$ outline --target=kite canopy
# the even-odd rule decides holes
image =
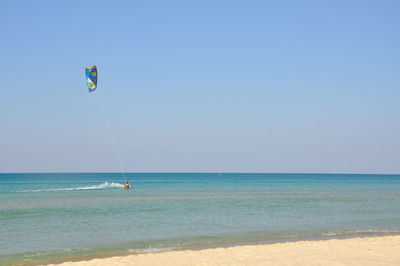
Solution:
[[[87,85],[90,93],[96,90],[97,86],[97,70],[96,66],[88,66],[90,67],[86,67],[86,77]]]

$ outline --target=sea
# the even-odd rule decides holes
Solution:
[[[195,249],[293,241],[375,236],[400,235],[400,175],[330,174],[198,173],[28,173],[0,174],[0,265],[33,265],[120,255],[174,250]],[[120,189],[126,180],[133,185],[132,189]]]

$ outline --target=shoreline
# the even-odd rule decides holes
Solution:
[[[282,242],[267,244],[248,244],[199,249],[189,249],[131,254],[114,254],[110,256],[105,255],[79,261],[71,260],[56,264],[49,265],[77,266],[82,265],[196,265],[274,265],[278,264],[299,265],[310,265],[331,264],[335,263],[339,264],[354,265],[400,265],[400,235],[393,235],[391,236],[358,237],[350,238],[334,238],[326,240],[305,240],[288,242]]]
[[[210,249],[227,248],[246,246],[270,245],[310,241],[309,242],[319,241],[336,240],[360,238],[382,237],[391,236],[400,236],[399,232],[395,230],[396,232],[390,232],[380,234],[371,232],[358,232],[354,235],[345,234],[341,235],[300,236],[293,238],[273,238],[266,240],[240,241],[236,241],[229,243],[200,244],[190,245],[163,247],[155,247],[131,248],[131,244],[122,247],[120,246],[104,246],[100,248],[91,249],[89,253],[85,253],[90,250],[82,250],[85,254],[80,253],[78,250],[72,250],[69,252],[61,251],[43,252],[39,252],[15,254],[15,256],[23,256],[23,258],[15,259],[5,259],[6,265],[57,265],[66,262],[72,262],[89,261],[97,259],[102,259],[114,257],[148,254],[153,254],[177,251],[198,251]],[[47,258],[41,256],[47,253],[46,257],[50,255],[53,258]],[[38,253],[42,255],[37,255],[33,255]],[[70,252],[75,253],[77,254],[71,254]]]

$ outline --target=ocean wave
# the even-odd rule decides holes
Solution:
[[[174,250],[174,247],[168,247],[152,248],[148,247],[150,248],[136,249],[128,249],[128,252],[133,253],[139,254],[142,253],[154,253],[170,251]]]
[[[396,234],[400,234],[400,230],[379,230],[371,229],[367,229],[366,230],[362,230],[342,231],[332,231],[324,233],[321,234],[324,236],[332,237],[339,236],[337,237],[344,236],[349,236],[368,235],[381,235]]]
[[[81,187],[63,188],[42,189],[34,190],[28,190],[16,191],[19,192],[40,192],[59,191],[65,191],[84,190],[97,190],[102,189],[117,188],[121,188],[124,186],[121,184],[113,182],[109,183],[110,182],[104,182],[104,183],[97,185]]]

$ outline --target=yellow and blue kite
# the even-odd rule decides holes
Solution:
[[[86,77],[87,85],[90,93],[96,90],[97,86],[97,70],[96,66],[89,66],[91,67],[86,67]]]

